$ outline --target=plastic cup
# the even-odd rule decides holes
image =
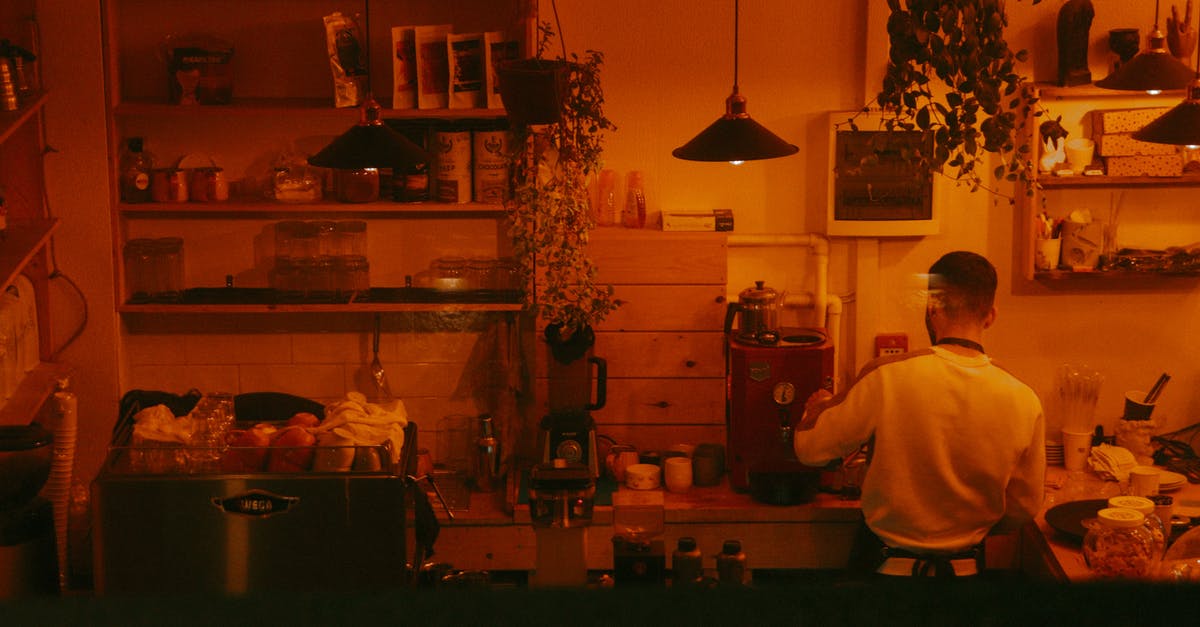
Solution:
[[[1043,271],[1047,271],[1055,269],[1059,264],[1062,240],[1059,238],[1047,238],[1043,239],[1038,239],[1035,254],[1035,269]]]
[[[1067,471],[1080,471],[1086,469],[1086,461],[1090,453],[1092,438],[1093,434],[1089,432],[1079,432],[1064,430],[1062,432],[1064,455],[1064,465]]]
[[[1093,159],[1095,148],[1095,142],[1087,138],[1074,138],[1067,141],[1065,145],[1065,150],[1067,163],[1072,171],[1076,173],[1082,173],[1091,163]]]
[[[1143,391],[1130,391],[1125,394],[1124,411],[1123,418],[1127,420],[1149,420],[1155,407],[1155,403],[1148,403],[1143,402],[1147,393]]]

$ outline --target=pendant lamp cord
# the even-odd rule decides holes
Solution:
[[[567,58],[567,50],[565,45],[565,41],[555,0],[551,0],[551,5],[555,20],[555,23],[562,50],[562,58],[565,62]]]
[[[734,77],[733,92],[738,93],[738,61],[739,29],[739,0],[735,0],[735,17],[734,22],[735,28],[734,51]]]
[[[370,43],[370,0],[364,0],[364,27],[365,31],[364,38],[364,47],[366,59],[366,90],[367,94],[372,94],[371,77],[371,60],[370,56],[371,52]]]

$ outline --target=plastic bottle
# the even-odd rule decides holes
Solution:
[[[1093,575],[1102,578],[1140,579],[1150,574],[1155,561],[1154,556],[1155,546],[1150,532],[1144,524],[1145,518],[1139,511],[1126,508],[1105,508],[1097,511],[1097,522],[1090,527],[1084,537],[1082,545],[1085,561]]]
[[[677,542],[677,547],[672,555],[673,585],[677,587],[696,585],[700,580],[703,574],[702,556],[694,537],[680,537]]]
[[[490,492],[495,490],[499,482],[499,441],[495,436],[493,420],[491,414],[483,414],[480,418],[480,435],[476,441],[475,485],[480,492]]]
[[[716,561],[719,584],[723,586],[740,586],[745,584],[746,557],[738,540],[726,540],[723,545],[722,552],[716,556]]]
[[[593,210],[595,222],[599,226],[614,226],[617,222],[617,187],[616,172],[611,169],[604,169],[598,174],[596,204]]]
[[[644,178],[641,171],[630,171],[627,178],[627,186],[626,201],[622,215],[622,225],[628,228],[641,228],[645,227],[646,211],[646,205],[644,189]]]
[[[142,137],[132,137],[128,139],[126,152],[122,156],[120,167],[120,194],[122,202],[133,203],[142,203],[151,201],[151,170],[153,165],[151,156],[144,151],[144,145]]]

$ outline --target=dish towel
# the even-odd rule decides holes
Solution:
[[[1137,465],[1137,461],[1132,452],[1125,448],[1106,444],[1101,444],[1092,448],[1087,461],[1089,466],[1097,475],[1106,480],[1114,480],[1120,482],[1127,481],[1131,469]]]

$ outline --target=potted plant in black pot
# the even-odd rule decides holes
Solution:
[[[508,118],[511,124],[522,126],[555,123],[561,118],[562,101],[566,96],[569,67],[564,46],[562,59],[545,59],[549,41],[554,37],[554,32],[549,22],[539,22],[536,56],[532,58],[507,60],[496,65],[500,94]]]
[[[551,368],[561,367],[570,371],[564,378],[584,377],[581,385],[586,387],[590,378],[588,360],[595,337],[593,328],[618,306],[611,286],[596,282],[596,268],[587,254],[588,238],[594,221],[589,202],[589,180],[601,167],[603,132],[616,129],[603,113],[604,97],[599,76],[604,57],[599,51],[589,50],[581,57],[573,53],[565,63],[565,85],[555,123],[531,123],[509,117],[512,140],[512,196],[506,204],[513,252],[527,286],[537,282],[537,290],[526,290],[526,305],[546,325],[543,334],[552,356]],[[544,48],[553,31],[546,24],[540,28],[539,50]],[[551,380],[560,378],[552,371]]]

